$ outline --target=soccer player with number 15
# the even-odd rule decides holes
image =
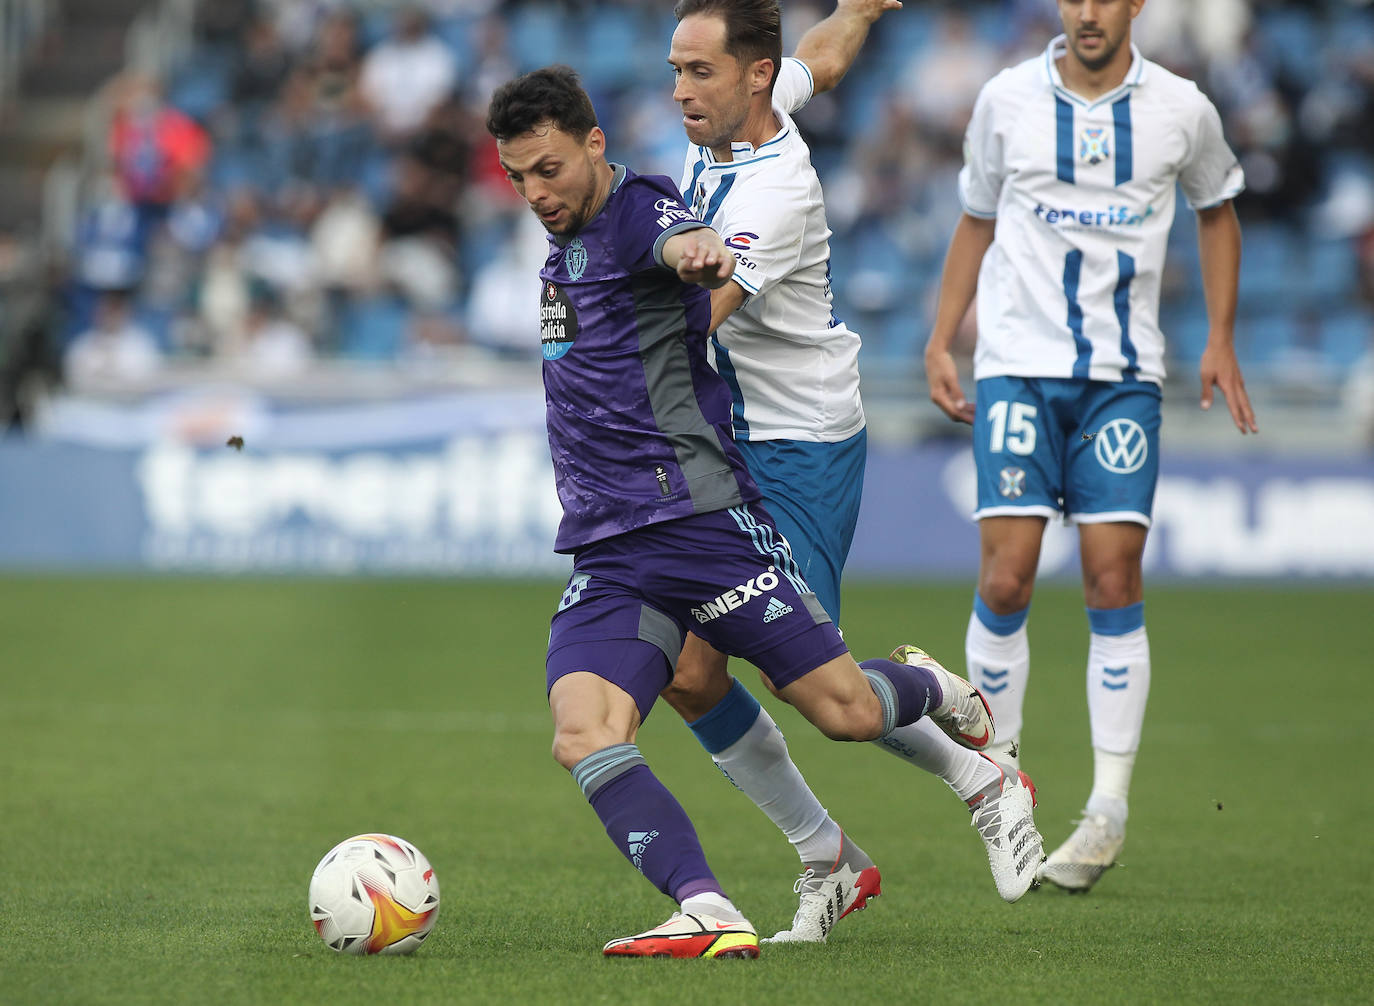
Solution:
[[[1151,670],[1144,620],[1142,560],[1157,478],[1164,340],[1156,319],[1165,252],[1178,183],[1196,213],[1209,334],[1200,367],[1204,410],[1219,388],[1240,433],[1258,432],[1234,349],[1233,334],[1241,238],[1231,201],[1243,188],[1243,172],[1225,141],[1216,109],[1194,84],[1141,57],[1130,41],[1131,24],[1146,0],[1057,0],[1064,31],[1041,55],[1000,73],[983,88],[968,126],[959,192],[964,211],[950,243],[925,361],[932,400],[952,419],[973,424],[981,555],[977,592],[965,642],[970,680],[987,694],[998,725],[994,758],[1018,765],[1023,700],[1030,668],[1026,624],[1044,528],[1052,515],[1078,526],[1090,637],[1087,690],[1095,764],[1093,786],[1079,827],[1042,865],[1038,876],[1066,889],[1087,890],[1114,861],[1124,843],[1128,788],[1141,735]],[[977,292],[976,402],[965,400],[949,346]]]

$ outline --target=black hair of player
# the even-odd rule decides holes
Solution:
[[[490,101],[486,123],[487,130],[496,140],[504,142],[532,131],[542,123],[550,122],[559,130],[581,141],[599,124],[591,101],[576,71],[567,65],[555,64],[532,71],[509,81],[497,88]]]
[[[726,53],[746,65],[762,59],[772,59],[774,69],[770,87],[776,82],[782,59],[781,9],[778,0],[678,0],[672,12],[679,22],[689,16],[700,14],[721,17],[726,27],[725,46]]]

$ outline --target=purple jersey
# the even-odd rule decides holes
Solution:
[[[710,317],[710,295],[699,286],[684,284],[662,261],[662,245],[674,234],[705,226],[684,207],[674,183],[662,176],[639,176],[616,164],[611,191],[602,209],[573,236],[550,236],[550,254],[541,272],[540,313],[547,425],[557,490],[564,512],[554,549],[568,553],[594,542],[655,523],[720,510],[756,500],[760,495],[731,436],[731,397],[727,386],[710,365],[705,351]]]

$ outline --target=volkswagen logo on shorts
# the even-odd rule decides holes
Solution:
[[[1100,429],[1094,440],[1096,457],[1104,469],[1117,474],[1129,474],[1141,469],[1148,455],[1148,445],[1146,435],[1142,427],[1132,419],[1117,418],[1109,421]]]
[[[999,474],[999,493],[1009,499],[1016,499],[1023,495],[1025,488],[1025,474],[1022,469],[1014,467],[1002,468]]]

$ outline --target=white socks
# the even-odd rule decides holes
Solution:
[[[767,710],[760,707],[757,719],[738,741],[712,756],[716,764],[736,786],[746,793],[796,848],[803,862],[834,861],[840,853],[841,829],[830,817],[791,760],[784,737]]]
[[[963,802],[970,799],[988,785],[998,774],[998,770],[984,757],[959,745],[927,718],[924,717],[911,724],[897,728],[885,736],[872,742],[907,762],[942,778]]]
[[[976,601],[974,613],[970,617],[966,637],[966,653],[968,680],[982,691],[994,716],[996,741],[988,753],[999,760],[1007,761],[1019,768],[1019,758],[1011,753],[1012,745],[1019,745],[1023,724],[1023,709],[1030,664],[1028,634],[1025,626],[1026,610],[1011,616],[997,616],[986,610],[980,601]],[[995,632],[983,619],[997,622],[997,628],[1009,628],[1013,622],[1017,626],[1006,633]]]
[[[1148,641],[1144,625],[1121,635],[1092,634],[1088,658],[1086,683],[1093,748],[1113,752],[1134,752],[1139,748],[1150,682],[1151,670]]]
[[[689,897],[681,903],[680,908],[683,914],[703,914],[728,922],[741,922],[746,921],[744,916],[729,899],[722,894],[711,892],[703,892]]]
[[[1086,683],[1094,758],[1093,788],[1086,807],[1089,813],[1104,814],[1123,830],[1126,822],[1128,793],[1136,755],[1141,738],[1151,676],[1150,654],[1146,629],[1141,625],[1119,635],[1091,634]]]

